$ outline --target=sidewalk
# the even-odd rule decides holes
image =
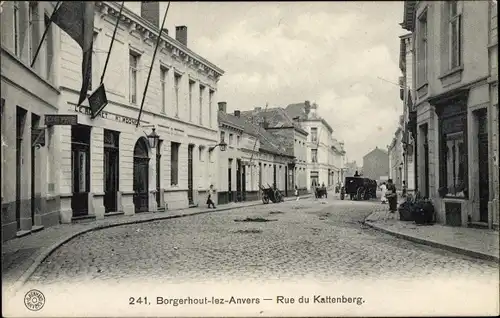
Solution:
[[[438,224],[430,225],[418,225],[413,222],[399,221],[399,217],[398,213],[392,214],[387,211],[381,212],[374,212],[365,219],[365,224],[371,227],[391,235],[418,243],[435,247],[466,255],[477,258],[499,262],[499,232],[492,230],[458,227],[451,227]]]
[[[191,208],[175,210],[168,210],[164,212],[149,212],[141,213],[130,216],[119,215],[107,217],[101,220],[96,220],[86,223],[60,224],[32,234],[24,237],[17,238],[7,241],[2,244],[2,288],[4,293],[9,288],[9,292],[15,291],[22,286],[36,269],[41,262],[60,246],[77,236],[90,231],[127,224],[141,223],[158,220],[182,217],[254,206],[263,205],[261,200],[256,201],[233,203],[217,206],[217,209],[199,208]],[[295,197],[287,197],[284,201],[290,201],[295,200]],[[313,196],[309,194],[301,197],[302,200]]]

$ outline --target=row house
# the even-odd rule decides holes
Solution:
[[[339,171],[336,175],[335,172],[329,174],[330,178],[329,185],[334,185],[339,186],[345,179],[345,170],[346,172],[345,165],[345,155],[346,153],[344,149],[344,142],[341,142],[334,138],[332,138],[332,144],[330,148],[329,159],[329,165],[335,167],[339,167]]]
[[[50,30],[41,46],[36,63],[32,63],[36,51],[40,43],[41,36],[46,26],[44,18],[48,18],[54,10],[54,5],[50,2],[20,1],[2,1],[1,24],[0,32],[1,36],[1,97],[0,101],[1,127],[1,169],[2,241],[26,234],[59,223],[59,213],[56,208],[56,199],[48,194],[47,176],[51,173],[48,169],[48,149],[43,138],[39,138],[43,124],[43,114],[57,112],[58,101],[61,93],[56,72],[58,59],[56,54],[58,34],[54,29]]]
[[[398,189],[401,189],[403,181],[405,180],[404,174],[405,168],[405,164],[403,148],[403,138],[404,126],[403,115],[401,115],[399,119],[399,124],[397,128],[391,143],[388,148],[389,169],[389,173],[388,177],[393,180],[394,183]]]
[[[308,133],[302,128],[298,122],[289,117],[283,108],[277,107],[263,109],[257,106],[254,110],[239,112],[241,117],[247,122],[252,124],[252,127],[258,127],[259,131],[263,139],[268,141],[267,145],[270,150],[279,145],[283,147],[286,155],[295,159],[288,164],[287,171],[286,185],[285,192],[286,195],[293,195],[296,186],[300,194],[307,193],[308,189],[307,184],[307,137]]]
[[[81,67],[82,53],[77,43],[55,25],[51,25],[40,56],[32,69],[33,77],[43,80],[47,93],[38,88],[28,89],[44,96],[36,98],[36,102],[10,100],[21,94],[11,93],[5,97],[5,123],[15,125],[17,129],[2,129],[3,134],[7,132],[7,147],[13,146],[3,170],[12,173],[12,178],[2,180],[22,180],[14,185],[8,184],[9,198],[21,206],[20,229],[27,230],[38,217],[37,213],[51,221],[46,223],[68,223],[81,218],[103,218],[108,215],[121,214],[130,215],[139,212],[181,208],[199,204],[210,184],[217,183],[217,176],[212,173],[217,165],[217,156],[208,150],[218,144],[217,109],[213,105],[217,91],[217,83],[224,71],[187,48],[187,28],[183,26],[176,27],[175,39],[168,35],[168,30],[162,33],[140,122],[137,128],[139,109],[159,30],[159,2],[142,2],[141,17],[124,7],[121,15],[103,83],[106,89],[108,104],[97,118],[91,118],[87,100],[78,106],[76,102],[81,84]],[[33,46],[16,44],[13,40],[29,43],[27,32],[39,41],[45,28],[43,16],[49,16],[48,2],[8,2],[2,13],[2,57],[5,51],[13,65],[28,66],[22,54],[30,55]],[[95,8],[91,91],[95,90],[99,85],[114,29],[119,15],[120,6],[114,2],[96,2]],[[42,130],[39,140],[45,141],[29,155],[28,131]],[[2,81],[12,72],[22,83],[20,87],[26,87],[27,80],[18,76],[21,71],[3,63],[7,60],[2,58]],[[29,197],[37,198],[41,207],[30,208],[36,212],[29,213]],[[28,12],[40,13],[30,24]],[[150,143],[147,137],[155,134],[158,138],[157,143]],[[45,108],[34,110],[28,108],[41,103]],[[9,136],[10,130],[26,138]],[[40,103],[54,94],[54,98]],[[23,149],[17,156],[15,149]],[[17,59],[16,50],[22,52]]]
[[[332,127],[322,118],[318,115],[317,111],[318,105],[315,103],[311,104],[308,100],[303,103],[291,104],[285,108],[290,117],[295,118],[300,122],[302,128],[308,132],[307,150],[307,184],[309,189],[315,186],[319,186],[323,184],[326,186],[334,186],[336,182],[342,175],[343,167],[335,165],[334,162],[342,162],[342,157],[346,155],[342,145],[338,144],[338,151],[333,151],[332,147],[334,143],[332,135],[333,131]]]
[[[293,176],[293,167],[295,156],[289,155],[277,138],[262,127],[244,119],[239,110],[235,110],[233,115],[227,113],[226,102],[219,102],[219,116],[220,142],[226,146],[226,151],[219,152],[219,186],[217,198],[219,204],[231,202],[249,201],[259,199],[261,194],[259,190],[263,187],[274,186],[287,196],[293,194],[293,190],[290,186],[289,178]]]
[[[498,119],[497,25],[496,18],[497,6],[496,1],[448,1],[444,2],[424,1],[405,1],[403,28],[411,32],[415,54],[413,86],[416,116],[415,127],[416,134],[417,186],[418,190],[433,201],[436,208],[438,222],[455,226],[467,226],[498,227],[499,212]]]
[[[415,95],[413,89],[413,66],[412,33],[400,36],[400,50],[399,65],[402,75],[399,82],[400,86],[400,98],[403,103],[403,112],[402,137],[403,173],[403,179],[406,183],[408,193],[413,193],[416,188],[416,172],[418,168],[417,161],[415,160],[416,146],[416,112],[413,106],[414,104],[413,99]]]

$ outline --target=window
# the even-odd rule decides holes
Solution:
[[[465,135],[467,124],[466,112],[461,114],[445,117],[441,117],[439,121],[440,135],[440,164],[441,166],[440,187],[446,189],[446,196],[464,197],[468,197],[468,168],[467,147]]]
[[[318,160],[317,155],[317,149],[311,149],[311,160],[313,163],[317,163],[318,162],[317,158]]]
[[[19,22],[20,15],[19,17],[20,10],[18,1],[14,1],[13,6],[13,32],[14,48],[14,52],[16,56],[20,57],[20,27]]]
[[[239,148],[240,144],[240,136],[236,136],[236,144]]]
[[[417,77],[418,85],[424,85],[427,81],[427,66],[428,52],[428,48],[427,11],[426,11],[420,15],[418,21],[418,34],[417,63]]]
[[[449,38],[450,48],[450,68],[452,69],[457,67],[461,65],[461,15],[459,14],[457,1],[447,1],[448,11]]]
[[[202,125],[203,123],[203,97],[205,90],[205,86],[201,85],[199,87],[199,124]]]
[[[229,134],[229,138],[228,143],[231,147],[233,144],[233,134]]]
[[[317,142],[317,128],[313,128],[315,127],[311,128],[311,142]]]
[[[53,82],[54,78],[54,73],[56,73],[52,71],[53,62],[54,58],[54,38],[51,24],[49,24],[49,16],[45,14],[45,19],[44,17],[45,24],[45,28],[47,28],[46,43],[46,47],[47,51],[46,56],[46,79],[51,82]]]
[[[211,90],[209,92],[209,126],[212,127],[212,116],[213,100],[214,92],[215,91]]]
[[[225,141],[225,133],[226,132],[222,131],[220,133],[220,141],[221,143]]]
[[[174,76],[174,83],[175,97],[176,109],[175,116],[178,117],[179,115],[179,91],[182,75],[176,73]]]
[[[203,157],[204,155],[204,148],[203,146],[199,146],[199,161],[202,162],[204,161]]]
[[[178,185],[178,177],[179,167],[178,163],[179,157],[179,152],[180,144],[175,142],[171,142],[171,185],[174,186]]]
[[[138,64],[138,56],[132,52],[130,52],[129,55],[130,72],[130,76],[129,81],[130,81],[129,88],[129,99],[130,103],[135,104],[137,103],[137,86]]]
[[[30,66],[32,62],[39,44],[39,34],[38,3],[34,1],[30,1],[28,8],[28,18],[29,26],[28,24],[29,44],[29,60]]]
[[[192,121],[193,109],[193,91],[195,83],[195,82],[190,80],[189,83],[189,121]]]
[[[164,115],[166,112],[167,92],[166,93],[167,85],[167,75],[168,69],[164,67],[161,67],[160,70],[160,79],[161,87],[162,105],[162,109],[161,111]]]

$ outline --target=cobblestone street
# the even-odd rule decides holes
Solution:
[[[291,281],[298,280],[331,281],[340,278],[344,280],[364,278],[411,280],[418,278],[440,277],[447,278],[473,277],[494,281],[498,279],[498,267],[492,262],[483,261],[398,239],[365,227],[361,221],[374,210],[388,208],[377,202],[360,202],[342,201],[328,197],[328,200],[302,200],[259,206],[174,219],[122,226],[87,233],[72,240],[58,249],[44,261],[28,281],[28,285],[37,286],[48,284],[101,282],[110,283],[119,283],[130,280],[164,282],[256,281],[283,280]],[[247,218],[257,218],[259,222],[241,222]]]

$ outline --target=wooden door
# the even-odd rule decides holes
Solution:
[[[488,140],[487,119],[486,112],[482,112],[478,117],[479,130],[478,137],[478,158],[479,180],[479,202],[480,222],[488,222],[488,212],[489,190],[489,177],[488,154]]]
[[[134,198],[135,212],[145,212],[149,210],[149,167],[148,146],[146,141],[141,137],[136,143],[134,150],[133,169],[133,174],[134,178],[133,180]]]
[[[188,150],[188,197],[189,205],[193,205],[194,204],[193,195],[193,153],[194,145],[189,145]]]

